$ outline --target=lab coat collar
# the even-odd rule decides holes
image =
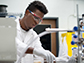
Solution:
[[[20,18],[18,18],[15,20],[17,23],[17,28],[20,32],[21,31],[25,33],[29,31],[27,31],[25,31],[25,30],[21,28],[20,24],[20,20],[19,22]],[[30,29],[29,32],[30,31],[34,29]]]
[[[15,20],[17,23],[17,28],[19,31],[26,32],[26,31],[22,29],[20,25],[20,20],[19,22],[20,18],[18,18]]]

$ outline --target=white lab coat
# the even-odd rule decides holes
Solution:
[[[68,47],[69,47],[66,40],[67,37],[65,36],[63,37],[61,37],[59,48],[59,57],[70,57],[68,58],[72,57],[68,55]],[[76,39],[74,40],[74,39],[72,34],[72,40],[75,41],[78,41]],[[72,48],[74,47],[78,47],[76,45],[72,45]],[[72,55],[74,54],[72,53],[71,51]],[[69,36],[68,38],[70,38]],[[75,34],[76,34],[76,33],[75,32]],[[73,51],[74,50],[72,50],[72,51]]]
[[[68,57],[68,52],[67,54],[68,51],[67,47],[68,48],[66,41],[66,35],[64,38],[61,37],[59,48],[59,57]],[[63,42],[62,41],[63,38]]]
[[[19,18],[15,20],[17,22],[17,36],[16,36],[16,44],[17,44],[17,57],[19,57],[21,55],[21,53],[31,41],[32,39],[37,36],[37,33],[33,29],[30,29],[28,32],[25,31],[20,27]],[[21,63],[33,63],[33,54],[25,54],[24,57],[21,59]],[[28,46],[33,47],[33,48],[42,48],[42,46],[41,46],[40,38],[36,39],[31,45]],[[17,40],[17,39],[19,39]],[[18,41],[18,40],[20,40]],[[17,59],[19,59],[17,58]]]

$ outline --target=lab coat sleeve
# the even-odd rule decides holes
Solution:
[[[37,48],[42,48],[43,49],[40,39],[40,37],[38,37],[35,41],[34,47]],[[38,36],[36,32],[34,30],[33,34],[34,32],[34,38]]]
[[[17,49],[17,53],[19,57],[23,51],[27,46],[26,44],[21,41],[17,38],[16,39]]]
[[[39,36],[36,41],[35,46],[37,48],[42,48],[42,46]]]

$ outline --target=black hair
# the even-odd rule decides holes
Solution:
[[[33,1],[33,3],[32,1],[26,9],[27,11],[28,9],[33,12],[37,10],[35,9],[37,9],[43,13],[46,14],[48,13],[48,11],[46,7],[42,2],[38,1]]]

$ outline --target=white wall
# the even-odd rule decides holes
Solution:
[[[50,12],[46,15],[44,16],[47,17],[58,17],[59,19],[59,28],[70,29],[74,28],[72,27],[76,25],[77,25],[77,21],[76,10],[76,4],[78,4],[79,10],[79,17],[81,17],[81,16],[84,12],[84,0],[39,0],[41,1],[46,5],[49,11]],[[22,12],[23,14],[25,10],[28,5],[31,1],[34,1],[32,0],[0,0],[0,4],[7,4],[8,6],[7,10],[8,12],[21,13]]]

